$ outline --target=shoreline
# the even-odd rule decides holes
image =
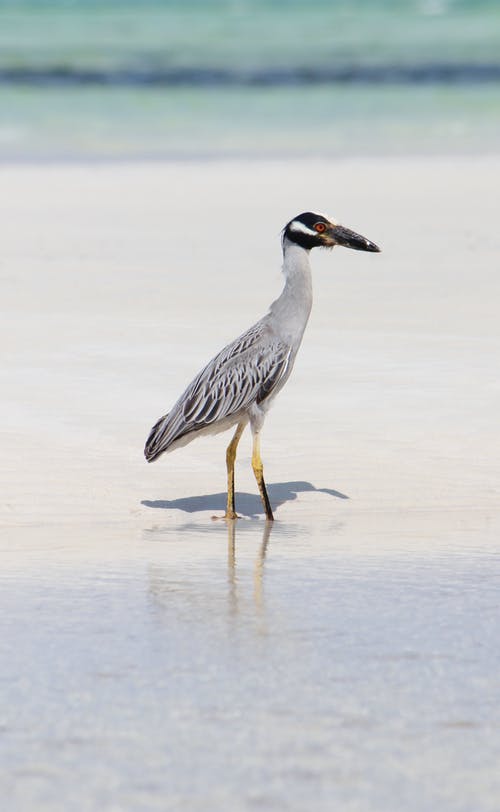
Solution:
[[[312,155],[306,152],[298,154],[280,154],[276,152],[270,152],[266,154],[245,152],[228,154],[208,153],[179,153],[175,152],[155,153],[135,153],[115,155],[106,154],[72,153],[65,154],[57,151],[52,155],[41,155],[31,154],[11,156],[0,152],[0,169],[4,171],[35,168],[45,169],[50,168],[112,168],[137,169],[150,167],[156,164],[174,168],[199,164],[207,166],[218,164],[225,166],[232,164],[244,167],[250,164],[283,167],[289,164],[323,167],[325,159],[335,165],[356,164],[372,164],[376,162],[386,162],[390,164],[421,163],[425,165],[432,163],[450,167],[458,162],[479,163],[490,160],[500,161],[500,147],[486,148],[479,154],[476,149],[454,152],[444,148],[430,153],[419,151],[376,153],[365,152],[318,154]]]
[[[298,88],[203,88],[141,89],[114,87],[49,88],[0,86],[0,102],[5,114],[0,131],[0,160],[76,160],[185,159],[223,160],[226,156],[232,159],[291,159],[318,156],[326,160],[350,156],[388,157],[392,155],[497,154],[500,119],[496,89],[491,85],[461,86],[449,85],[418,85],[407,91],[403,86],[352,86]]]

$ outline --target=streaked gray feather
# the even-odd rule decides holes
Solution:
[[[259,404],[269,397],[286,375],[291,355],[291,347],[273,335],[267,323],[262,320],[224,348],[199,374],[191,383],[168,414],[159,419],[151,431],[146,443],[145,454],[147,460],[151,461],[169,448],[174,442],[187,435],[217,424],[247,410],[254,403]]]

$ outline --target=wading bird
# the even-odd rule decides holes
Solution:
[[[198,436],[219,433],[236,425],[236,431],[226,451],[227,477],[227,507],[224,519],[235,520],[234,471],[237,446],[246,425],[250,423],[253,439],[252,466],[259,489],[267,520],[274,519],[264,480],[260,448],[260,434],[269,406],[290,376],[312,306],[312,287],[309,254],[312,248],[342,246],[363,251],[376,252],[380,250],[373,242],[319,214],[308,212],[297,216],[286,225],[282,234],[284,288],[278,299],[272,303],[267,314],[238,338],[221,350],[194,379],[169,412],[158,420],[151,430],[145,446],[145,457],[150,463],[163,453],[186,445]]]

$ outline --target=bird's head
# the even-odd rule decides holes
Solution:
[[[323,247],[332,248],[337,244],[351,249],[374,252],[379,252],[380,248],[375,244],[359,234],[334,222],[323,215],[310,212],[306,212],[297,216],[286,225],[283,231],[283,241],[288,240],[307,250],[316,247]]]

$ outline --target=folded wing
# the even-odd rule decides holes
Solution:
[[[216,424],[241,415],[254,403],[260,404],[273,392],[285,376],[289,365],[291,352],[290,347],[271,335],[268,327],[260,322],[226,347],[206,366],[187,388],[169,413],[158,420],[152,429],[146,443],[145,454],[147,460],[152,461],[171,447],[173,443],[188,435],[211,427],[215,429]]]

